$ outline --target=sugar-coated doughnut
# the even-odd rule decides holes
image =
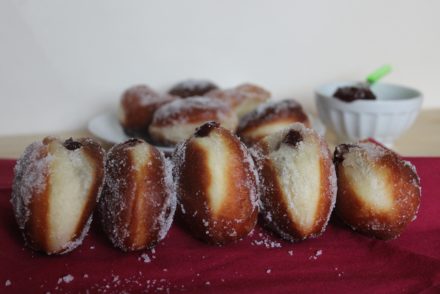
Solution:
[[[420,203],[421,192],[419,178],[413,165],[402,159],[395,153],[373,142],[366,141],[353,144],[341,144],[335,149],[334,160],[338,177],[338,192],[336,210],[337,215],[354,230],[379,239],[392,239],[398,237],[408,224],[415,219]]]
[[[64,142],[52,137],[47,137],[41,142],[35,142],[28,146],[15,167],[11,202],[17,222],[29,247],[50,254],[64,254],[78,247],[82,242],[88,231],[92,218],[92,214],[98,200],[102,186],[104,175],[104,160],[105,152],[98,143],[88,138],[75,140],[69,139]]]
[[[121,126],[126,134],[133,137],[148,138],[148,127],[152,121],[153,115],[156,110],[160,106],[176,99],[174,96],[168,95],[161,95],[146,85],[138,85],[130,88],[125,91],[122,96],[119,109],[118,116]]]
[[[252,84],[247,83],[238,86],[234,88],[228,89],[223,90],[219,89],[211,91],[206,94],[207,96],[219,99],[228,103],[237,114],[239,118],[252,111],[259,105],[269,99],[271,95],[268,91],[259,86]]]
[[[237,135],[249,146],[254,144],[264,137],[281,130],[296,122],[302,122],[306,127],[310,127],[310,122],[301,105],[293,99],[286,99],[283,100],[267,102],[258,106],[255,110],[249,113],[242,118],[237,129]]]
[[[202,96],[207,93],[218,88],[215,84],[208,80],[188,79],[177,84],[172,87],[169,92],[170,95],[177,96],[183,98],[191,97],[196,96]]]
[[[176,180],[176,189],[178,200],[178,211],[183,222],[193,235],[209,243],[220,245],[238,240],[246,236],[255,226],[258,213],[258,194],[257,183],[258,179],[252,158],[245,147],[236,136],[229,131],[221,127],[215,122],[207,122],[196,130],[193,136],[184,142],[178,145],[172,159],[175,164],[173,172]]]
[[[163,154],[154,147],[139,139],[131,139],[123,143],[113,146],[108,153],[105,166],[106,176],[102,195],[99,205],[100,219],[105,232],[115,247],[119,248],[124,251],[133,251],[152,247],[165,237],[171,225],[176,205],[176,200],[173,185],[170,162],[165,158]]]
[[[151,124],[149,128],[149,132],[152,140],[159,145],[172,146],[190,137],[194,132],[197,127],[207,121],[217,121],[224,127],[234,131],[238,123],[238,119],[236,115],[226,103],[209,97],[191,97],[189,98],[176,100],[160,107],[155,113]]]
[[[264,224],[288,241],[297,241],[318,236],[324,232],[335,203],[336,195],[336,178],[334,166],[327,145],[316,132],[300,123],[294,123],[288,128],[263,138],[253,146],[252,151],[257,165],[261,183],[261,210]]]

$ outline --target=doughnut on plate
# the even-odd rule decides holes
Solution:
[[[207,121],[217,121],[224,127],[230,130],[235,131],[238,121],[237,117],[228,104],[217,99],[202,96],[176,100],[160,107],[154,114],[152,122],[149,127],[150,136],[157,144],[168,146],[172,146],[188,138],[194,133],[195,129]]]
[[[229,104],[236,113],[239,118],[241,118],[248,113],[254,110],[257,106],[266,101],[271,97],[271,93],[259,86],[250,83],[246,83],[230,89],[217,89],[209,92],[205,95],[207,96],[221,100]]]
[[[283,100],[274,100],[260,105],[254,110],[243,117],[240,121],[237,130],[237,135],[249,146],[254,144],[267,135],[277,132],[287,127],[291,124],[297,122],[303,123],[306,127],[310,127],[309,119],[307,115],[303,110],[301,105],[293,99],[285,99]]]
[[[169,95],[162,95],[145,85],[139,85],[128,88],[123,94],[121,98],[118,116],[119,121],[125,133],[131,136],[144,138],[148,138],[148,127],[152,120],[154,112],[162,105],[173,101],[176,97]]]
[[[112,144],[116,144],[124,142],[130,138],[130,137],[125,134],[117,118],[116,112],[106,112],[101,114],[100,114],[90,120],[88,124],[88,131],[96,137],[104,141]],[[325,127],[321,121],[316,117],[310,114],[308,114],[312,127],[321,135],[325,135]],[[158,149],[166,154],[170,154],[174,151],[174,146],[160,146],[156,145],[152,142],[147,142],[153,145]]]

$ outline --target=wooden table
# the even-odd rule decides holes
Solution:
[[[405,156],[440,156],[440,109],[433,109],[431,110],[425,110],[421,112],[413,126],[395,142],[394,150]],[[17,158],[23,152],[24,148],[32,142],[39,140],[48,135],[53,135],[63,138],[74,137],[93,136],[86,130],[79,130],[75,131],[70,131],[54,134],[37,134],[13,136],[0,136],[0,158]],[[330,130],[326,137],[332,147],[335,143],[335,137]],[[107,149],[111,145],[102,142]]]

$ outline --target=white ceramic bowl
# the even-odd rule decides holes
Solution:
[[[415,120],[419,111],[423,100],[421,92],[411,88],[397,85],[382,83],[378,83],[371,88],[378,100],[356,100],[352,102],[345,102],[333,97],[333,95],[337,88],[345,86],[354,86],[358,82],[340,82],[323,85],[315,90],[315,100],[319,116],[326,126],[334,130],[337,136],[339,141],[355,141],[368,138],[373,138],[378,141],[387,146],[391,146],[395,140],[406,130],[408,129]]]

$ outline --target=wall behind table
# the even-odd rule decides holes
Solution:
[[[222,86],[228,87],[244,81],[252,81],[268,88],[278,97],[294,97],[302,102],[308,110],[313,110],[313,88],[319,84],[338,80],[363,78],[365,74],[384,63],[391,63],[396,70],[386,81],[410,85],[421,89],[426,97],[424,107],[440,107],[440,88],[438,84],[440,76],[440,1],[432,0],[410,1],[394,0],[352,1],[346,0],[322,1],[239,1],[235,0],[217,1],[204,0],[168,1],[119,1],[113,0],[91,1],[84,0],[68,1],[45,0],[41,1],[24,1],[2,0],[0,4],[0,135],[59,131],[85,127],[87,120],[99,113],[115,107],[123,89],[133,84],[144,82],[162,91],[175,82],[188,77],[210,78]]]

